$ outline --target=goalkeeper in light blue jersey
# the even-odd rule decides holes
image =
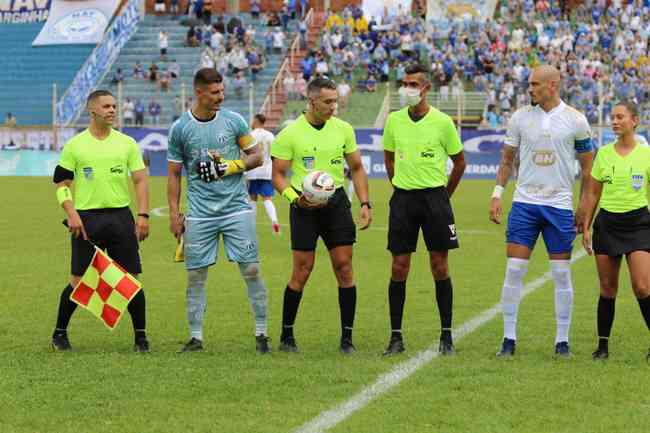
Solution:
[[[187,299],[187,315],[190,328],[190,341],[183,346],[182,352],[203,350],[203,320],[206,307],[205,285],[208,267],[216,262],[219,237],[223,236],[225,250],[229,260],[237,262],[248,289],[248,295],[255,318],[256,350],[261,353],[269,353],[267,330],[267,290],[260,274],[258,247],[253,210],[250,205],[243,172],[263,165],[263,155],[250,133],[247,123],[238,113],[219,109],[224,97],[223,77],[212,68],[199,69],[194,78],[195,105],[174,122],[169,133],[168,156],[168,184],[167,191],[170,214],[170,230],[177,239],[183,239],[183,250],[188,276]],[[187,175],[188,188],[187,192],[188,210],[187,218],[180,213],[179,205],[181,189],[181,179],[183,168]]]

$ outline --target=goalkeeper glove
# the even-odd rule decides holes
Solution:
[[[197,172],[202,181],[209,182],[222,178],[222,177],[238,173],[245,171],[245,164],[241,159],[237,160],[226,160],[217,158],[215,159],[211,159],[207,161],[199,161],[197,164]]]

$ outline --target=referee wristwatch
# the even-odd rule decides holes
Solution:
[[[360,207],[364,207],[365,205],[368,209],[372,209],[372,205],[371,202],[367,201],[368,202],[364,202],[360,203]]]

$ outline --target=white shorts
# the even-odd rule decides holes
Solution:
[[[154,11],[157,12],[165,12],[166,8],[165,4],[163,3],[156,3],[154,7]]]

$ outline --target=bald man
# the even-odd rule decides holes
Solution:
[[[512,171],[515,155],[519,156],[519,170],[506,230],[507,246],[507,263],[501,298],[503,312],[504,336],[501,349],[496,356],[509,357],[515,354],[517,313],[529,260],[537,239],[541,232],[549,256],[551,272],[555,285],[555,304],[556,324],[555,355],[563,357],[570,357],[569,336],[573,299],[573,292],[570,265],[572,244],[576,236],[576,223],[581,223],[581,215],[573,215],[573,191],[575,158],[579,161],[582,171],[581,196],[584,183],[590,174],[593,160],[593,149],[589,124],[584,115],[560,100],[561,76],[557,69],[547,64],[534,69],[529,78],[529,91],[532,104],[518,109],[510,119],[490,206],[490,220],[497,224],[501,223],[503,210],[501,196]]]

